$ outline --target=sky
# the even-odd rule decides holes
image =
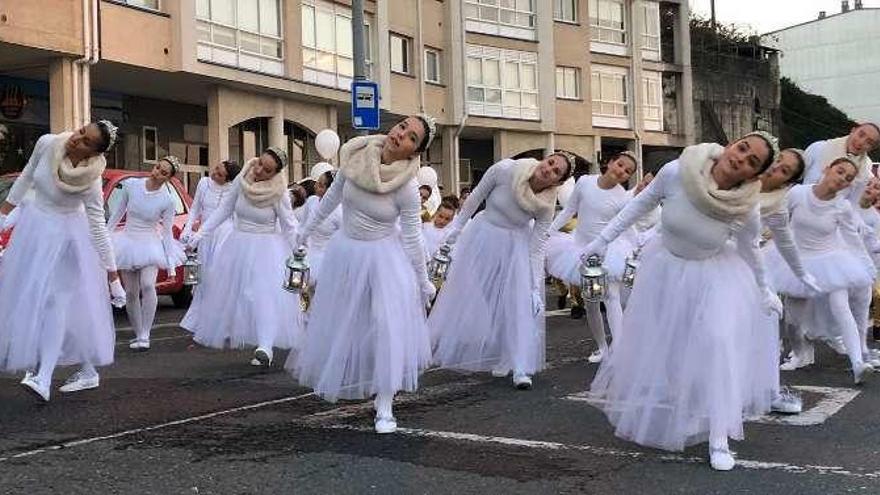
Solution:
[[[761,34],[811,20],[816,19],[820,11],[825,10],[829,15],[841,12],[841,0],[715,0],[717,22],[729,24],[733,23],[745,31]],[[690,6],[693,13],[706,17],[710,16],[710,0],[690,0]],[[880,7],[880,0],[863,0],[863,7]],[[854,0],[849,0],[850,8],[853,8]]]

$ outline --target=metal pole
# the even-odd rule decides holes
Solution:
[[[713,32],[716,30],[716,15],[715,4],[715,0],[710,0],[711,10],[711,25]]]
[[[353,51],[354,75],[354,80],[366,80],[366,39],[364,25],[364,0],[352,0],[352,29]],[[360,135],[367,135],[366,130],[355,130],[355,134]]]

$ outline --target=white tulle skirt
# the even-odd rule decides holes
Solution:
[[[671,254],[663,245],[661,236],[654,236],[645,247],[639,271],[624,317],[623,330],[600,367],[591,389],[619,437],[647,446],[676,451],[708,439],[710,426],[715,434],[743,439],[743,415],[761,414],[769,408],[762,391],[764,376],[747,373],[754,359],[754,334],[768,328],[759,304],[759,291],[751,271],[730,243],[716,256],[700,260],[683,259]]]
[[[441,290],[428,320],[434,344],[434,361],[442,367],[470,371],[512,370],[529,374],[542,370],[545,364],[545,335],[544,314],[533,315],[531,302],[532,282],[529,254],[530,227],[514,230],[493,225],[482,215],[477,215],[466,227],[451,254],[452,260],[448,277]]]
[[[0,313],[4,321],[0,325],[0,368],[9,371],[35,369],[40,360],[39,349],[45,338],[62,338],[62,355],[57,364],[66,365],[87,362],[97,366],[113,363],[115,344],[115,332],[108,289],[107,274],[90,239],[88,221],[84,212],[62,213],[47,211],[32,203],[23,206],[9,246],[0,262]]]
[[[327,400],[366,398],[378,393],[385,394],[417,390],[419,374],[430,365],[430,341],[416,276],[398,235],[370,241],[353,239],[340,230],[335,233],[328,243],[320,271],[320,278],[309,314],[308,324],[300,347],[289,356],[285,367],[300,384],[312,388],[318,395]]]
[[[285,348],[292,348],[301,334],[303,324],[299,295],[285,291],[282,287],[285,275],[285,263],[289,253],[288,243],[280,233],[255,233],[233,230],[220,251],[215,253],[211,262],[212,270],[204,285],[200,288],[202,292],[198,320],[194,326],[185,328],[193,332],[195,341],[203,345],[214,348],[256,346]]]
[[[320,277],[321,270],[326,252],[326,246],[322,246],[319,248],[317,247],[308,249],[307,259],[309,264],[310,274],[310,281],[312,286],[316,286]]]
[[[214,262],[216,255],[220,253],[224,242],[228,239],[234,229],[233,222],[230,218],[221,224],[210,236],[201,239],[198,248],[198,259],[201,264],[199,271],[199,284],[194,287],[192,301],[181,323],[182,328],[191,329],[198,327],[203,300],[204,288],[215,271],[223,271],[223,266],[218,267]]]
[[[581,262],[580,258],[582,251],[586,248],[586,244],[581,245],[576,240],[573,234],[557,232],[552,234],[548,242],[546,252],[546,267],[549,274],[569,284],[576,285],[580,284],[580,268]],[[632,235],[622,235],[609,245],[606,254],[603,265],[607,272],[608,281],[617,282],[622,281],[627,259],[635,249],[635,243]]]
[[[163,239],[158,232],[122,230],[111,234],[118,270],[138,270],[145,267],[154,266],[164,270],[173,269],[182,265],[187,260],[183,245],[175,239]]]

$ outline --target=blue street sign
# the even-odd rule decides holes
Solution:
[[[352,125],[354,129],[376,130],[380,128],[379,91],[378,83],[364,80],[354,80],[351,85],[352,103],[351,101],[352,117]]]

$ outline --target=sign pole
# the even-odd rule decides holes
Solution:
[[[364,0],[352,0],[352,28],[353,50],[354,76],[355,83],[366,80],[365,29],[364,28]],[[364,129],[357,129],[353,121],[352,125],[355,127],[355,133],[359,135],[364,135],[368,132]],[[355,99],[354,88],[352,88],[353,96],[353,100]]]

